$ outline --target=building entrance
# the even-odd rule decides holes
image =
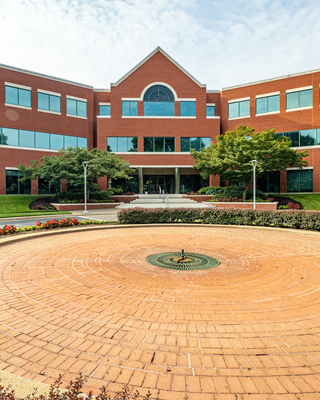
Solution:
[[[150,194],[157,194],[161,191],[162,193],[163,189],[166,193],[173,193],[173,178],[175,177],[168,175],[160,175],[156,176],[150,175],[145,175],[143,178],[143,186],[144,192],[148,192]]]

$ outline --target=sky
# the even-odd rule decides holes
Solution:
[[[90,85],[96,88],[108,88],[155,49],[158,45],[200,82],[207,85],[207,90],[219,90],[223,88],[320,68],[320,0],[314,0],[33,0],[0,0],[0,63]]]

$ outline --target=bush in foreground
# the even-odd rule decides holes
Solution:
[[[124,209],[118,212],[118,219],[121,224],[142,224],[165,223],[191,223],[210,224],[233,225],[263,226],[288,228],[320,231],[320,212],[291,211],[280,212],[278,211],[263,211],[251,210],[229,209],[215,209],[211,208],[205,209],[188,209],[184,208],[170,209],[155,209],[134,208],[130,209]]]

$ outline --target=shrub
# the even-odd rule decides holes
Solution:
[[[53,197],[53,202],[64,203],[71,203],[75,202],[79,203],[84,201],[83,199],[84,197],[84,193],[61,192],[60,192]],[[87,201],[92,200],[92,202],[111,202],[115,201],[111,199],[110,196],[111,193],[114,194],[112,190],[112,192],[108,189],[109,190],[92,193],[90,193],[90,199]]]
[[[176,223],[178,222],[185,223],[218,224],[227,225],[242,225],[265,226],[269,226],[320,231],[320,212],[291,211],[287,212],[251,210],[229,209],[215,209],[211,208],[203,209],[187,209],[183,208],[171,209],[155,209],[134,208],[130,209],[124,209],[118,212],[118,219],[121,224],[142,224],[165,223]]]

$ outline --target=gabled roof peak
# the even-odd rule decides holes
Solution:
[[[157,46],[153,51],[135,66],[130,70],[115,83],[111,83],[111,86],[116,86],[122,82],[123,81],[136,70],[147,61],[155,54],[158,52],[160,52],[175,65],[191,79],[198,85],[201,87],[206,87],[206,85],[202,84],[177,62],[167,53],[159,46]]]

